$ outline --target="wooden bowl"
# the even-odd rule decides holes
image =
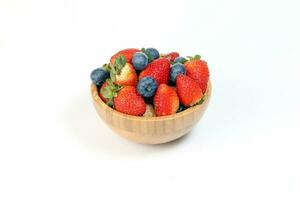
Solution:
[[[145,117],[133,116],[121,113],[117,111],[106,105],[98,95],[98,91],[96,85],[92,84],[91,87],[91,91],[93,102],[97,112],[99,115],[113,131],[117,133],[121,136],[135,142],[146,144],[159,144],[169,142],[177,139],[183,136],[192,130],[193,126],[200,120],[204,113],[208,105],[210,99],[211,93],[211,84],[209,81],[205,97],[206,95],[205,101],[200,105],[194,106],[183,111],[172,115],[157,117]]]

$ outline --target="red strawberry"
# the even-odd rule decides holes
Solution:
[[[137,83],[137,76],[136,72],[134,68],[130,63],[126,63],[126,60],[124,56],[121,55],[115,59],[114,64],[110,64],[108,68],[108,69],[110,72],[110,76],[113,82],[120,86],[135,86]]]
[[[116,74],[116,79],[115,83],[118,85],[123,86],[135,86],[137,83],[137,76],[136,72],[134,68],[131,64],[127,63],[126,63],[122,69],[121,68],[120,74]]]
[[[148,64],[147,68],[140,73],[139,78],[140,79],[144,78],[142,77],[150,76],[155,79],[158,85],[163,83],[167,84],[169,80],[170,65],[170,61],[168,59],[164,58],[160,58],[153,61],[149,64]]]
[[[175,52],[172,52],[163,56],[167,58],[172,62],[176,59],[174,58],[176,58],[180,56],[179,53]]]
[[[190,60],[184,63],[186,69],[187,75],[195,80],[199,83],[204,94],[207,88],[207,85],[209,77],[209,70],[207,64],[204,60],[200,60],[201,57],[198,55],[194,56],[196,57],[190,57]]]
[[[132,58],[134,54],[135,53],[140,51],[139,49],[133,48],[127,48],[129,49],[125,49],[118,52],[114,55],[111,57],[110,62],[112,64],[114,63],[115,59],[121,55],[123,55],[125,58],[127,63],[131,63]]]
[[[117,111],[130,115],[141,116],[145,113],[146,109],[146,105],[143,98],[138,94],[136,88],[132,86],[125,86],[124,88],[120,90],[116,97],[114,99],[114,106]]]
[[[107,98],[102,95],[104,94],[102,94],[105,89],[108,85],[108,82],[105,82],[101,87],[99,91],[99,95],[102,100],[106,103],[110,100],[108,99]]]
[[[175,89],[165,84],[161,84],[158,88],[154,98],[154,102],[155,112],[157,116],[161,116],[170,115],[176,113],[179,107],[179,99],[175,90]]]
[[[200,85],[193,79],[185,75],[178,75],[176,79],[176,83],[177,91],[180,101],[186,107],[194,105],[200,101],[202,99],[203,95]]]

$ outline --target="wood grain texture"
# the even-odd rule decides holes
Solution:
[[[208,86],[206,93],[206,98],[204,102],[200,105],[195,106],[183,111],[182,112],[167,116],[155,117],[143,117],[133,116],[121,113],[115,110],[108,106],[103,102],[99,96],[98,91],[96,85],[92,84],[91,87],[91,92],[94,105],[97,112],[102,119],[112,130],[121,136],[135,142],[146,144],[159,144],[169,142],[177,139],[181,137],[191,131],[194,125],[200,120],[204,113],[207,107],[210,100],[212,90],[210,80]]]

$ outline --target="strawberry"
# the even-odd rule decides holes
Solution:
[[[119,86],[114,84],[111,79],[107,79],[105,83],[101,86],[99,93],[100,98],[107,104],[110,106],[113,106],[113,98],[116,96],[117,92],[122,88]]]
[[[170,61],[168,59],[164,58],[160,58],[153,61],[149,64],[148,64],[147,68],[142,71],[139,76],[139,80],[143,78],[143,77],[150,76],[156,81],[158,85],[163,83],[167,84],[169,80],[170,65]]]
[[[179,99],[175,90],[175,89],[165,84],[161,84],[158,88],[154,98],[154,102],[155,112],[157,116],[161,116],[170,115],[176,113],[179,107]]]
[[[99,95],[102,100],[106,103],[110,100],[109,99],[103,96],[102,92],[103,94],[103,91],[107,90],[104,88],[108,87],[108,82],[106,81],[101,87],[99,91]]]
[[[130,115],[141,116],[145,113],[146,109],[146,103],[145,103],[143,98],[138,94],[136,88],[133,86],[125,86],[124,88],[119,91],[117,95],[114,99],[114,106],[117,111]]]
[[[165,57],[171,61],[172,63],[175,59],[176,58],[180,56],[179,53],[175,52],[170,52],[172,53],[169,53],[163,56]]]
[[[197,55],[193,57],[190,57],[189,56],[190,60],[184,63],[186,69],[187,75],[188,76],[195,80],[199,83],[204,94],[207,88],[207,85],[209,77],[209,71],[207,63],[203,60],[199,60],[202,58],[198,55]]]
[[[202,99],[203,95],[200,85],[193,79],[186,75],[178,75],[176,81],[177,92],[181,103],[185,106],[187,107],[192,106],[196,104]]]
[[[121,55],[125,57],[127,63],[131,63],[132,58],[135,53],[140,51],[139,49],[133,48],[127,48],[129,49],[125,49],[118,52],[116,54],[111,57],[110,62],[112,64],[114,64],[116,58],[120,56]]]
[[[106,65],[106,67],[105,68],[110,71],[110,76],[113,82],[120,86],[135,86],[137,83],[137,75],[135,70],[133,66],[129,63],[127,63],[125,57],[121,55],[114,60],[114,64]]]
[[[126,63],[119,74],[116,75],[116,79],[115,83],[118,85],[123,86],[135,86],[137,83],[137,75],[135,70],[131,64],[127,63]]]

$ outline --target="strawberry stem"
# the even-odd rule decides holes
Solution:
[[[190,59],[188,60],[200,60],[201,58],[201,56],[200,55],[196,55],[194,56],[188,56],[186,57]]]

